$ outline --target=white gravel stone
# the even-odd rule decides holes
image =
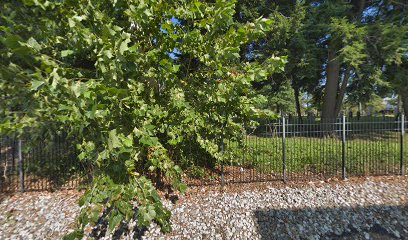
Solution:
[[[79,212],[79,207],[77,203],[81,193],[77,191],[59,191],[54,193],[44,192],[31,192],[22,194],[18,193],[14,195],[4,197],[0,195],[0,239],[59,239],[74,228],[75,219]]]
[[[311,185],[300,187],[273,187],[272,183],[264,190],[231,191],[226,193],[199,191],[197,195],[186,197],[175,204],[165,200],[164,204],[172,211],[172,218],[173,232],[168,234],[161,233],[158,225],[154,223],[147,229],[142,239],[408,239],[408,178],[400,178],[396,180],[383,182],[373,179],[362,182],[339,182],[339,184],[318,184],[322,186]],[[51,193],[33,193],[17,194],[13,196],[0,197],[0,239],[58,239],[73,229],[76,216],[80,213],[77,203],[80,193],[73,191],[62,191]],[[126,235],[122,235],[121,239],[133,239],[134,234],[130,231]],[[136,222],[130,222],[129,229],[135,226]],[[100,239],[111,239],[108,236]]]
[[[222,193],[212,192],[197,195],[172,207],[172,220],[175,224],[172,234],[150,235],[151,230],[143,237],[147,239],[155,239],[160,236],[169,239],[179,239],[180,235],[187,239],[219,239],[219,234],[216,229],[220,228],[225,229],[225,239],[358,239],[408,239],[408,186],[406,178],[401,178],[401,182],[378,182],[370,180],[360,183],[344,182],[336,186],[330,185],[290,188],[278,188],[270,187],[263,191],[244,191],[240,193]]]

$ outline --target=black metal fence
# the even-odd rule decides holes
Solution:
[[[223,160],[218,162],[208,154],[190,149],[185,150],[182,159],[175,160],[185,170],[184,181],[190,185],[221,184],[229,184],[242,182],[323,180],[330,178],[344,178],[354,176],[397,175],[405,174],[404,169],[408,162],[408,141],[404,140],[407,135],[408,123],[402,116],[397,119],[392,117],[379,117],[355,119],[349,119],[345,117],[323,122],[319,119],[307,118],[281,118],[272,122],[265,122],[256,127],[246,127],[242,134],[221,141],[220,154]],[[32,141],[21,141],[11,138],[0,138],[0,191],[37,190],[64,188],[77,188],[89,184],[91,173],[90,166],[86,166],[76,159],[78,154],[74,144],[66,138],[59,137],[49,140],[43,139]]]
[[[10,137],[0,138],[0,191],[4,192],[13,191],[48,190],[66,188],[77,188],[85,186],[89,183],[88,172],[89,168],[77,160],[77,152],[74,144],[66,137],[58,136],[58,137],[38,139],[34,140],[20,140]]]
[[[185,181],[192,185],[211,184],[224,184],[244,182],[275,181],[290,181],[323,180],[331,178],[344,178],[354,176],[396,175],[405,175],[404,168],[408,161],[408,141],[404,141],[408,124],[403,116],[398,118],[392,117],[365,117],[357,120],[344,117],[323,122],[319,119],[309,118],[282,118],[276,121],[261,124],[253,128],[249,128],[240,136],[230,139],[224,139],[224,160],[210,164],[201,162],[200,157],[190,153]]]

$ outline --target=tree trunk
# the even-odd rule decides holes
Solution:
[[[304,122],[302,120],[301,108],[300,103],[300,92],[298,87],[294,87],[294,92],[296,105],[296,109],[297,113],[300,123]]]
[[[340,62],[336,53],[335,49],[333,42],[328,45],[328,63],[326,69],[326,84],[325,88],[323,104],[322,109],[322,121],[330,122],[337,118],[339,112],[343,101],[346,88],[350,72],[349,70],[345,73],[342,85],[339,90],[340,68]],[[358,0],[353,2],[353,4],[355,9],[354,13],[355,21],[360,21],[363,12],[366,4],[366,0]]]
[[[401,94],[402,105],[404,114],[407,116],[408,116],[408,93],[403,94],[405,93]]]
[[[334,50],[329,48],[328,53],[328,63],[326,69],[326,81],[322,111],[322,121],[326,122],[332,120],[337,117],[335,115],[338,87],[339,83],[340,63],[338,58]]]
[[[366,4],[366,0],[360,0],[356,3],[357,13],[356,11],[355,15],[357,18],[361,18],[361,16],[365,8]]]
[[[343,102],[345,94],[345,93],[348,83],[351,73],[349,69],[347,69],[343,76],[342,84],[339,91],[338,96],[336,100],[335,116],[336,118],[339,114],[342,107]]]

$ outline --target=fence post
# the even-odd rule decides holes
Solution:
[[[400,175],[404,176],[405,175],[404,162],[404,142],[405,126],[405,118],[404,114],[401,114],[401,127],[400,144]]]
[[[286,129],[285,118],[282,114],[282,164],[283,170],[282,168],[283,174],[282,172],[283,177],[283,181],[286,183],[286,149]]]
[[[18,143],[18,157],[19,163],[18,161],[19,169],[19,183],[20,192],[24,192],[24,161],[22,151],[22,140],[19,140]]]
[[[222,134],[221,139],[220,148],[222,157],[221,174],[221,186],[223,189],[225,184],[224,175],[224,138]]]
[[[344,114],[342,116],[342,176],[343,180],[347,178],[346,171],[346,118]]]

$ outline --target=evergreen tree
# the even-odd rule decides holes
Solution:
[[[273,36],[267,36],[259,42],[253,43],[247,48],[247,56],[254,57],[273,55],[287,56],[288,63],[283,74],[273,74],[278,77],[291,80],[297,104],[299,88],[313,95],[317,106],[321,106],[322,117],[327,120],[336,118],[342,108],[342,104],[346,96],[359,102],[367,102],[371,100],[371,96],[384,96],[393,91],[401,95],[405,94],[402,98],[406,100],[404,86],[408,84],[406,80],[398,79],[395,74],[391,76],[389,73],[403,72],[405,68],[402,59],[407,57],[407,21],[406,14],[407,4],[402,1],[377,1],[356,0],[350,1],[336,0],[332,1],[239,1],[237,19],[244,22],[255,17],[268,15],[277,20]],[[394,71],[385,71],[392,68]]]

